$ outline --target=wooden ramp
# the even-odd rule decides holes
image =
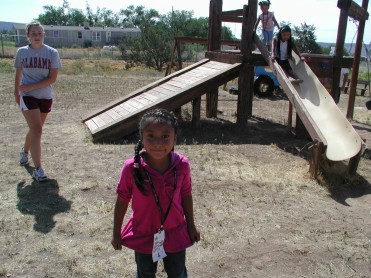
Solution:
[[[148,85],[130,94],[112,102],[100,108],[86,116],[83,120],[91,132],[94,141],[111,141],[119,139],[135,131],[142,116],[147,110],[157,108],[164,108],[170,110],[176,109],[210,91],[211,89],[221,85],[238,76],[241,67],[241,63],[231,64],[217,62],[204,59],[199,62]]]

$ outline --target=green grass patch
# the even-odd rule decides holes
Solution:
[[[0,72],[3,73],[9,73],[14,71],[14,69],[12,63],[8,61],[0,60]]]

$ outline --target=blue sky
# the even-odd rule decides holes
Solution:
[[[321,42],[336,42],[336,37],[340,11],[337,7],[337,0],[272,0],[271,11],[273,10],[278,21],[287,21],[297,25],[304,22],[316,26],[316,32],[317,40]],[[119,1],[105,0],[89,0],[85,1],[79,0],[69,0],[70,7],[85,10],[87,1],[95,12],[96,7],[111,9],[114,13],[132,4],[137,5],[142,5],[148,8],[154,8],[163,14],[171,11],[172,7],[176,10],[193,10],[196,17],[204,16],[208,16],[209,8],[209,0],[189,0],[185,1],[173,0],[123,0]],[[24,23],[28,22],[43,12],[43,6],[48,5],[61,6],[64,0],[0,0],[0,21],[6,21]],[[246,0],[224,0],[223,10],[239,9],[249,1]],[[351,43],[356,31],[356,26],[354,22],[349,21],[347,31],[346,42]],[[367,44],[371,43],[371,19],[367,21],[364,38],[364,42]],[[231,28],[231,29],[238,37],[241,29],[240,24],[224,24]],[[355,0],[358,4],[362,4],[362,0]]]

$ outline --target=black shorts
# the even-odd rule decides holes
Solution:
[[[293,71],[292,70],[292,69],[290,65],[289,60],[280,60],[279,58],[275,58],[275,59],[277,62],[281,67],[281,68],[287,72]]]
[[[20,105],[21,111],[26,111],[35,109],[39,109],[41,113],[49,113],[51,110],[53,100],[51,99],[40,99],[30,96],[20,96]]]

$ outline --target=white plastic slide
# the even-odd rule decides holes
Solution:
[[[302,83],[293,85],[301,100],[301,105],[303,105],[326,140],[327,149],[326,150],[326,155],[329,160],[336,161],[342,161],[353,157],[361,151],[363,141],[350,123],[338,107],[326,89],[319,80],[306,63],[300,60],[296,53],[293,53],[293,61],[290,63],[294,71],[303,81]]]

